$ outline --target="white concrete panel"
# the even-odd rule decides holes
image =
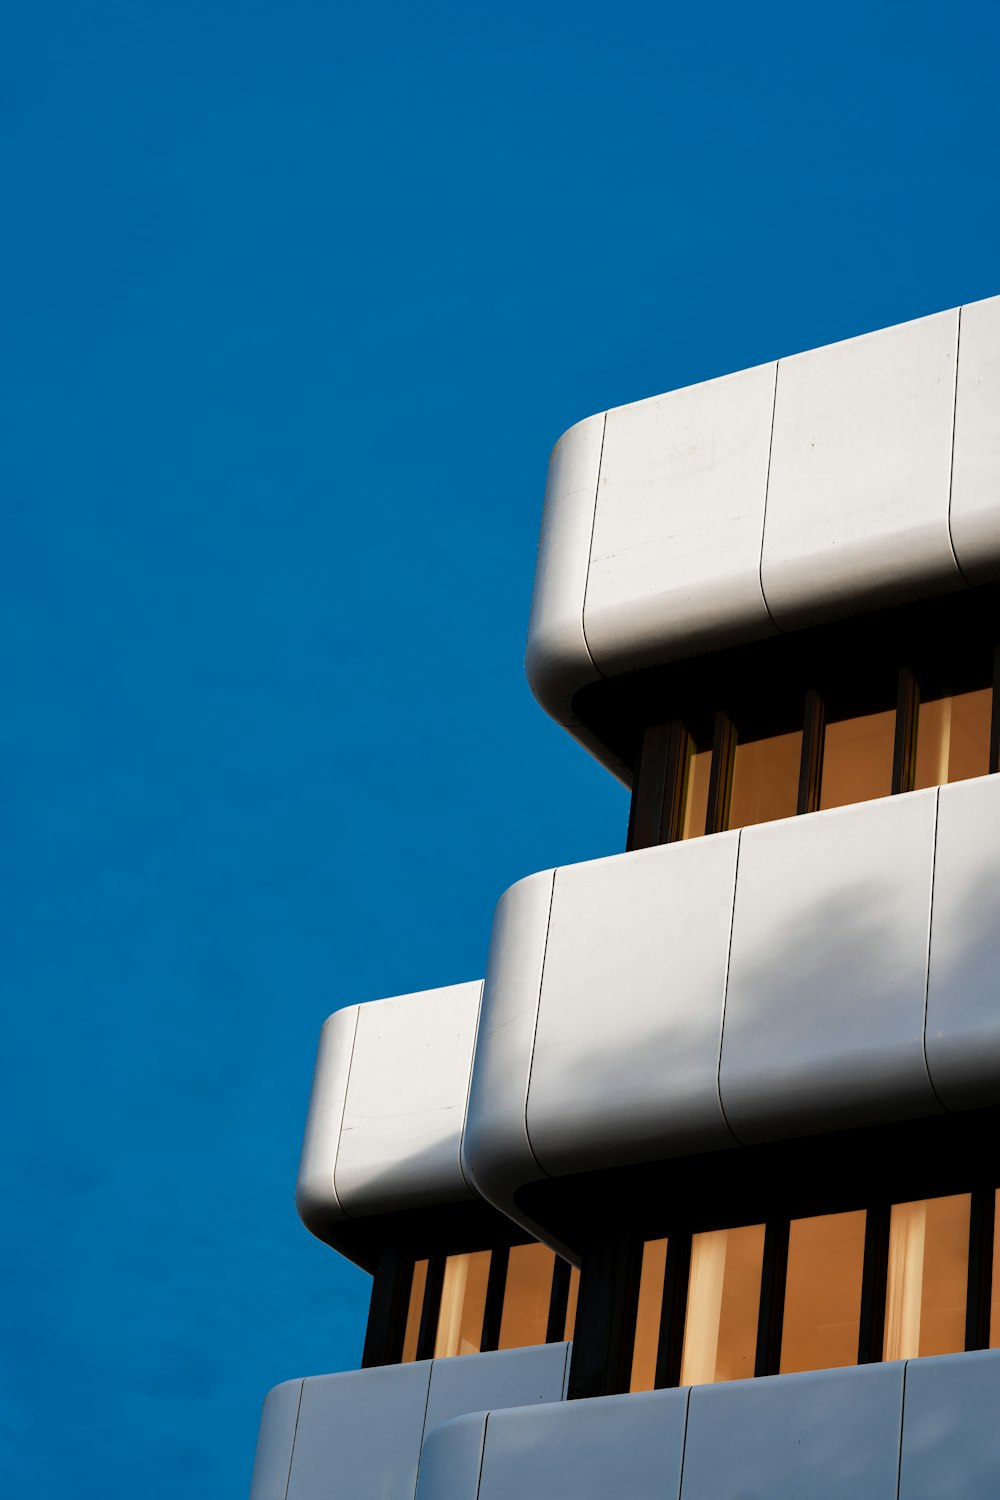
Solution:
[[[476,1500],[478,1490],[488,1413],[482,1411],[455,1418],[428,1430],[421,1453],[415,1500]]]
[[[413,1500],[432,1362],[424,1362],[308,1378],[304,1380],[286,1500]]]
[[[938,1111],[924,1061],[923,1036],[937,791],[933,789],[746,829],[741,839],[720,1074],[721,1101],[729,1124],[742,1142],[844,1129]]]
[[[286,1500],[293,1446],[295,1437],[303,1380],[297,1379],[284,1382],[268,1392],[264,1402],[258,1434],[249,1500]]]
[[[907,1362],[899,1491],[898,1500],[993,1500],[1000,1488],[1000,1349]]]
[[[556,1174],[733,1145],[719,1103],[718,1070],[739,834],[729,833],[558,869],[556,875],[527,1108],[527,1129],[534,1154],[547,1173]]]
[[[994,775],[942,787],[940,794],[932,915],[926,1033],[927,1064],[936,1092],[947,1109],[960,1109],[1000,1104],[1000,901],[1000,777]]]
[[[808,1500],[896,1500],[902,1408],[903,1368],[902,1363],[866,1366],[696,1387],[691,1391],[680,1500]]]
[[[477,981],[361,1005],[335,1169],[336,1194],[348,1218],[471,1197],[461,1169],[460,1148],[482,984]]]
[[[762,562],[763,591],[770,613],[782,630],[854,612],[873,609],[962,586],[950,542],[948,520],[955,393],[958,311],[953,310],[779,361]]]
[[[773,633],[774,629],[766,609],[759,574],[766,496],[776,365],[769,364],[608,411],[584,617],[586,639],[597,667],[608,676]]]
[[[605,420],[603,412],[577,423],[559,439],[550,457],[526,654],[526,672],[534,694],[554,719],[567,726],[577,723],[569,705],[574,691],[597,676],[583,631],[583,611]]]
[[[951,535],[959,565],[970,583],[1000,580],[1000,296],[961,308],[951,508]]]
[[[489,1202],[562,1253],[567,1252],[517,1211],[513,1195],[518,1187],[546,1176],[532,1153],[526,1129],[525,1114],[554,877],[552,870],[527,877],[505,891],[494,917],[462,1150],[466,1176],[476,1191]]]
[[[302,1221],[313,1234],[324,1241],[345,1216],[334,1185],[334,1173],[357,1025],[359,1006],[353,1005],[338,1011],[325,1022],[320,1035],[296,1190],[296,1207]]]
[[[478,1500],[661,1500],[678,1500],[688,1391],[670,1390],[570,1402],[557,1406],[489,1414]],[[475,1490],[462,1499],[475,1500]],[[436,1493],[425,1500],[440,1500]]]
[[[460,1414],[473,1410],[531,1406],[561,1401],[564,1395],[570,1343],[554,1343],[433,1361],[425,1424],[426,1432]]]

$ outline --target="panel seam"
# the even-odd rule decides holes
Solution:
[[[778,382],[781,359],[775,361],[769,444],[761,532],[761,539],[758,566],[758,580],[762,600],[769,618],[777,634],[782,632],[770,609],[763,583],[763,559],[765,542],[775,423]]]
[[[971,584],[963,571],[955,549],[952,530],[952,507],[957,428],[957,407],[961,337],[962,307],[957,310],[957,321],[955,343],[955,361],[953,403],[948,497],[947,526],[949,545],[959,576],[968,588]]]
[[[729,937],[727,950],[726,965],[719,1030],[719,1039],[716,1081],[719,1106],[723,1121],[733,1140],[737,1145],[742,1144],[727,1115],[723,1102],[721,1090],[721,1073],[726,1015],[727,1010],[733,940],[735,925],[735,910],[742,848],[743,828],[737,833],[737,844],[734,868]]]
[[[469,1067],[469,1073],[466,1090],[465,1103],[458,1147],[458,1162],[461,1176],[472,1197],[477,1200],[480,1196],[466,1172],[464,1156],[464,1143],[465,1127],[468,1117],[474,1067],[482,1019],[483,999],[485,984],[485,978],[480,982],[479,999],[475,1030]]]
[[[906,1386],[910,1360],[906,1360],[903,1367],[900,1398],[900,1426],[897,1458],[896,1500],[899,1500],[902,1474],[902,1457],[905,1420]]]
[[[681,1454],[678,1483],[678,1500],[680,1500],[683,1492],[684,1476],[691,1399],[693,1388],[689,1387],[687,1391],[687,1398],[685,1402],[684,1420],[682,1433]]]
[[[602,470],[608,412],[606,410],[603,415],[601,443],[595,487],[590,539],[588,549],[583,601],[581,608],[581,630],[585,646],[592,665],[599,677],[603,678],[605,675],[598,666],[588,640],[586,629],[586,607],[593,550],[599,495],[599,490]]]
[[[355,1010],[355,1016],[350,1055],[344,1091],[344,1102],[338,1132],[332,1175],[334,1197],[341,1212],[346,1219],[351,1217],[342,1200],[337,1187],[337,1169],[343,1133],[344,1120],[346,1116],[353,1062],[356,1048],[357,1034],[360,1022],[360,1005]]]
[[[554,892],[558,870],[558,866],[552,874],[546,930],[536,1004],[524,1105],[524,1130],[529,1152],[543,1176],[547,1178],[551,1176],[542,1165],[532,1145],[528,1124],[528,1106],[541,1005],[541,1001],[554,900]]]
[[[485,1460],[485,1449],[486,1445],[488,1428],[493,1411],[487,1411],[485,1415],[485,1420],[483,1425],[481,1445],[475,1495],[474,1500],[478,1500],[481,1490],[481,1483]]]
[[[291,1445],[289,1455],[288,1465],[283,1493],[283,1500],[287,1500],[289,1489],[300,1417],[305,1382],[303,1378],[299,1383],[298,1397]]]
[[[921,1031],[923,1061],[932,1095],[943,1112],[948,1112],[935,1087],[929,1064],[927,1046],[927,1028],[929,1009],[929,996],[931,965],[932,937],[934,920],[933,913],[936,882],[936,867],[940,810],[941,787],[935,793],[935,803],[927,933],[924,996],[922,1033]]]
[[[414,1478],[413,1495],[415,1496],[418,1484],[423,1452],[423,1446],[426,1435],[427,1415],[429,1408],[430,1391],[435,1369],[436,1361],[433,1357],[428,1363],[430,1367],[428,1376],[421,1430],[420,1446]]]

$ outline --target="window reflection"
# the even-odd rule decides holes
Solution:
[[[411,1362],[416,1359],[419,1334],[424,1301],[428,1269],[428,1260],[422,1259],[414,1263],[401,1358],[403,1362]]]
[[[754,1371],[765,1230],[763,1224],[741,1228],[703,1233],[693,1235],[680,1380],[682,1385],[718,1382],[753,1376]]]
[[[686,839],[703,835],[706,829],[712,754],[711,748],[701,750],[693,749],[689,757],[681,837]]]
[[[965,1194],[894,1205],[891,1209],[887,1299],[883,1357],[888,1360],[957,1352],[964,1348],[971,1199]]]
[[[480,1351],[481,1345],[491,1253],[484,1251],[448,1256],[445,1262],[440,1310],[434,1352],[434,1357],[447,1357]]]
[[[780,1366],[781,1373],[820,1369],[856,1364],[858,1351],[866,1218],[864,1210],[830,1215],[821,1215],[792,1221],[790,1228]]]
[[[663,1301],[668,1240],[664,1239],[645,1241],[643,1248],[637,1316],[630,1385],[631,1391],[645,1391],[654,1389],[662,1303]]]
[[[888,710],[852,718],[837,719],[827,723],[824,738],[820,801],[820,809],[827,809],[887,796],[891,794],[896,712]]]
[[[988,774],[992,704],[992,690],[981,690],[920,701],[918,713],[914,788],[926,788]]]
[[[544,1343],[546,1339],[549,1308],[551,1297],[555,1256],[551,1250],[540,1244],[514,1246],[510,1251],[504,1295],[498,1348],[504,1349]]]
[[[789,733],[737,742],[735,754],[728,826],[733,829],[792,816],[796,814],[802,743],[802,730]]]
[[[574,1335],[580,1282],[580,1271],[576,1266],[572,1266],[570,1272],[569,1286],[564,1331],[564,1340],[572,1340]]]

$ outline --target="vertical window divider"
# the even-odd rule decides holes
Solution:
[[[546,1343],[563,1342],[565,1337],[565,1327],[568,1304],[571,1270],[570,1264],[557,1254],[554,1259],[546,1334]]]
[[[916,733],[919,697],[919,691],[916,677],[909,667],[903,665],[898,671],[895,731],[891,793],[895,795],[913,789],[915,776]]]
[[[889,1203],[881,1202],[867,1208],[859,1332],[858,1365],[882,1362],[883,1354],[888,1276],[889,1234],[891,1210]]]
[[[660,832],[666,803],[669,799],[667,782],[673,726],[667,722],[644,728],[639,755],[633,777],[633,786],[626,847],[629,851],[652,846],[661,842]]]
[[[715,833],[725,829],[728,821],[735,743],[735,728],[728,714],[723,710],[718,710],[715,715],[713,733],[712,756],[708,794],[708,806],[705,833]]]
[[[681,837],[689,766],[692,748],[690,733],[682,721],[675,720],[671,723],[667,759],[665,785],[658,839],[659,844],[675,842]]]
[[[1000,771],[1000,643],[994,649],[992,688],[991,723],[989,769],[990,774]]]
[[[818,810],[820,802],[823,744],[825,726],[825,707],[822,697],[814,687],[806,691],[804,705],[802,751],[796,815],[801,815]]]
[[[444,1278],[445,1258],[444,1253],[436,1253],[429,1258],[423,1308],[417,1342],[416,1356],[417,1360],[433,1358],[436,1340]]]
[[[965,1344],[966,1350],[987,1349],[990,1345],[990,1313],[995,1225],[996,1190],[980,1188],[972,1192],[971,1203],[969,1257]]]
[[[487,1285],[480,1349],[485,1352],[495,1350],[499,1347],[499,1341],[509,1258],[509,1248],[505,1246],[492,1249]]]
[[[401,1250],[384,1250],[378,1255],[373,1280],[372,1293],[361,1364],[363,1369],[399,1362],[402,1356],[410,1293],[413,1278],[414,1256]]]
[[[593,1245],[583,1261],[570,1372],[569,1398],[574,1399],[620,1393],[629,1389],[637,1310],[643,1242],[632,1233],[620,1233]]]
[[[671,1234],[668,1238],[668,1245],[659,1331],[654,1385],[656,1389],[678,1386],[680,1379],[686,1306],[690,1271],[692,1236],[690,1232]]]
[[[780,1365],[782,1322],[787,1268],[790,1222],[788,1218],[766,1222],[754,1376],[764,1376],[778,1373]]]

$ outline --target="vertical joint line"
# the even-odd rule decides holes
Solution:
[[[602,422],[602,432],[598,466],[595,488],[590,540],[588,549],[583,601],[581,607],[581,630],[587,652],[593,667],[600,678],[605,675],[597,665],[587,637],[585,620],[587,596],[589,588],[589,580],[599,498],[599,491],[603,462],[603,456],[606,434],[607,414],[605,410]]]
[[[947,521],[947,530],[950,549],[960,578],[969,587],[969,581],[962,569],[955,550],[952,532],[952,505],[956,438],[957,434],[957,405],[962,310],[959,306],[956,327],[954,384],[950,458]]]
[[[763,556],[766,531],[766,526],[775,422],[777,390],[781,359],[775,361],[774,380],[767,466],[765,484],[764,506],[762,518],[760,550],[758,564],[758,580],[762,601],[772,625],[777,633],[782,633],[771,612],[763,586]]]
[[[526,1142],[533,1160],[544,1177],[550,1177],[540,1162],[532,1146],[528,1125],[527,1114],[542,996],[553,905],[555,884],[558,873],[558,866],[552,873],[546,931],[536,1004],[531,1050],[529,1061],[524,1106],[524,1127]]]

